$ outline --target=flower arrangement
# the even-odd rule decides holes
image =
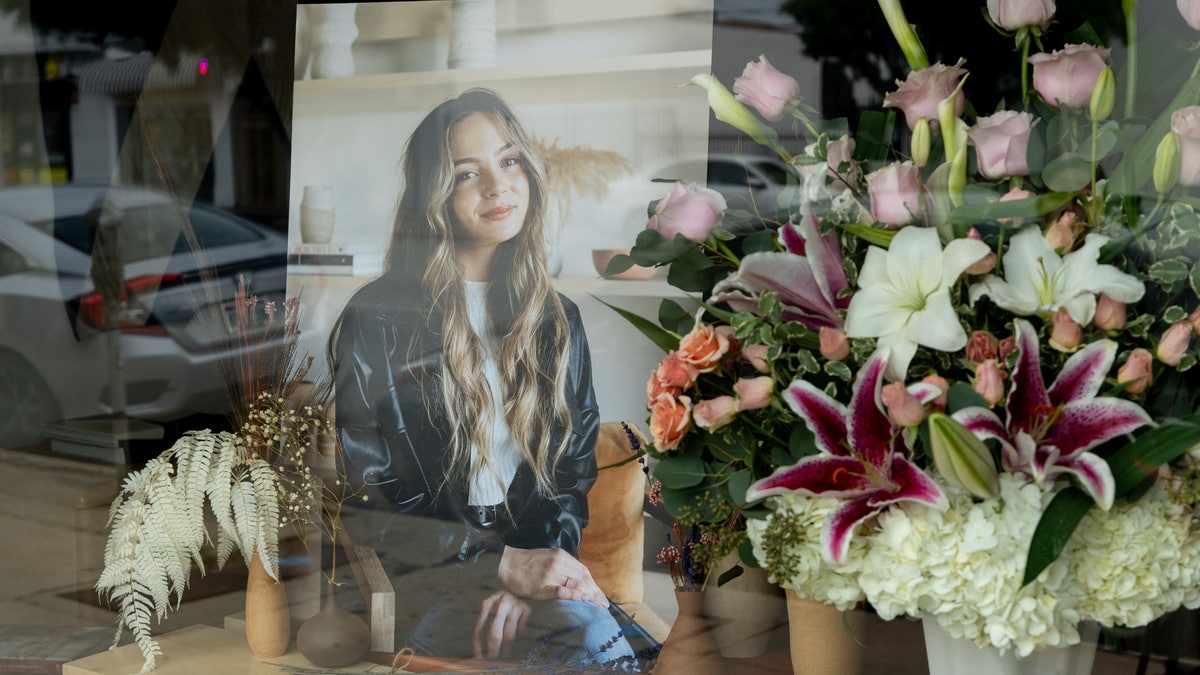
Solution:
[[[652,219],[627,256],[612,260],[610,275],[634,264],[669,266],[668,282],[698,296],[698,314],[664,300],[656,322],[616,308],[667,353],[647,382],[651,456],[665,507],[681,522],[738,539],[743,561],[763,564],[774,581],[806,597],[845,608],[865,600],[883,617],[932,617],[951,635],[1027,656],[1033,649],[1077,643],[1080,621],[1136,628],[1177,607],[1200,607],[1200,524],[1197,519],[1200,424],[1193,343],[1200,329],[1200,221],[1192,188],[1200,186],[1200,146],[1192,148],[1200,67],[1156,120],[1114,119],[1116,79],[1105,47],[1088,43],[1086,25],[1060,50],[1036,53],[1056,25],[1053,0],[989,0],[987,21],[1017,43],[1023,100],[987,116],[970,106],[967,62],[931,64],[898,0],[878,1],[912,71],[877,109],[863,113],[854,137],[828,131],[801,102],[797,83],[760,58],[728,89],[711,75],[695,76],[717,118],[741,130],[792,167],[790,194],[756,214],[730,211],[716,193],[684,183],[651,207]],[[807,132],[807,146],[793,155],[764,121],[790,118]],[[1130,51],[1137,50],[1132,18],[1137,2],[1126,2]],[[1186,20],[1198,3],[1178,2]]]

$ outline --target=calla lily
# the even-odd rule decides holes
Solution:
[[[965,348],[967,335],[958,319],[950,298],[950,290],[964,270],[990,253],[990,249],[983,241],[956,238],[943,249],[936,230],[911,225],[898,231],[887,250],[876,247],[869,248],[858,281],[860,288],[850,302],[845,323],[845,332],[850,338],[877,337],[879,345],[891,348],[887,374],[889,380],[902,381],[918,345],[949,352]]]
[[[737,272],[715,284],[710,301],[714,303],[726,302],[736,311],[758,312],[759,299],[763,291],[775,291],[782,306],[782,319],[790,321],[798,321],[814,331],[824,327],[841,329],[842,321],[838,310],[845,309],[850,301],[841,294],[849,286],[842,260],[839,244],[834,231],[821,235],[817,221],[810,207],[806,206],[799,224],[788,223],[780,228],[780,236],[787,249],[783,252],[761,252],[744,256]]]
[[[881,404],[883,373],[887,365],[887,349],[876,352],[858,372],[848,409],[808,381],[795,380],[782,395],[784,399],[814,434],[819,453],[802,459],[794,465],[779,468],[771,475],[752,484],[746,494],[748,502],[773,495],[794,494],[839,498],[843,502],[831,514],[822,531],[821,544],[823,556],[832,563],[841,562],[847,551],[854,528],[868,518],[899,502],[916,501],[944,510],[949,503],[939,486],[907,457],[899,428],[890,421]]]
[[[1109,238],[1098,234],[1089,234],[1081,248],[1061,257],[1046,241],[1038,227],[1032,225],[1014,235],[1003,258],[1004,280],[992,274],[970,288],[969,297],[972,303],[985,295],[1002,308],[1022,316],[1037,314],[1047,317],[1053,316],[1060,307],[1065,308],[1072,320],[1081,325],[1087,325],[1092,321],[1097,304],[1096,295],[1102,292],[1118,302],[1131,303],[1139,301],[1144,293],[1144,283],[1112,266],[1098,263],[1099,252]]]
[[[1091,343],[1074,354],[1066,363],[1050,387],[1046,388],[1039,364],[1039,341],[1033,326],[1025,320],[1016,319],[1018,359],[1011,376],[1012,384],[1006,404],[1007,421],[1003,423],[991,410],[980,407],[963,408],[952,416],[981,439],[994,438],[1001,442],[1003,462],[1007,470],[1026,474],[1040,485],[1061,476],[1074,476],[1101,508],[1108,510],[1112,505],[1115,489],[1114,479],[1107,462],[1088,450],[1110,439],[1152,423],[1146,412],[1132,401],[1096,395],[1114,361],[1117,345],[1112,340],[1101,340]]]
[[[712,74],[697,74],[689,82],[678,86],[696,85],[706,90],[708,103],[718,120],[728,123],[750,136],[759,144],[774,149],[785,161],[791,159],[790,154],[780,145],[776,132],[770,127],[762,123],[754,113],[740,101]]]

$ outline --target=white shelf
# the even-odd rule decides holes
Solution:
[[[672,286],[664,279],[656,278],[645,280],[624,280],[593,277],[567,276],[552,278],[552,285],[557,291],[567,295],[593,295],[603,297],[652,297],[681,299],[689,296],[685,293]],[[311,289],[324,288],[334,291],[351,292],[371,280],[373,277],[328,274],[321,275],[289,273],[289,292],[298,287]]]

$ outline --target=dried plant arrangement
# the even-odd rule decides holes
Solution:
[[[548,242],[557,242],[571,210],[573,201],[576,195],[600,198],[608,195],[611,183],[632,170],[632,163],[616,151],[600,150],[581,145],[560,147],[557,137],[552,143],[540,138],[533,138],[533,144],[543,159],[545,165],[550,194],[558,216],[547,221],[546,236]]]

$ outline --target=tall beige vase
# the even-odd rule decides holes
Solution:
[[[787,590],[786,597],[789,626],[790,652],[794,675],[855,675],[859,673],[865,649],[858,642],[864,640],[865,617],[861,612],[853,611],[844,614],[834,607],[797,596],[793,591]]]
[[[730,658],[749,658],[766,653],[773,630],[788,620],[786,601],[783,590],[770,582],[765,569],[749,567],[740,561],[737,551],[733,551],[718,562],[709,579],[704,596],[704,612],[710,623],[713,636],[723,656]],[[739,564],[743,567],[743,574],[718,587],[717,576]]]
[[[291,622],[285,587],[270,576],[255,551],[250,562],[246,594],[245,613],[247,641],[251,650],[256,656],[267,658],[280,656],[286,652],[291,639]]]
[[[678,613],[665,640],[653,671],[654,675],[728,675],[721,653],[712,636],[709,624],[703,612],[705,591],[683,591],[676,588],[675,593],[678,606]]]

